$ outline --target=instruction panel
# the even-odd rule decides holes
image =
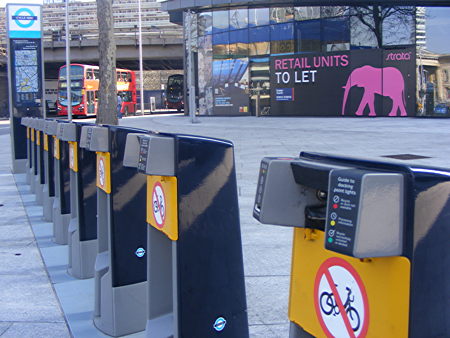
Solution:
[[[326,227],[325,230],[326,237],[325,242],[326,249],[352,256],[354,244],[356,228],[358,220],[358,216],[362,176],[368,172],[356,169],[343,169],[341,170],[334,170],[330,171],[328,198]]]

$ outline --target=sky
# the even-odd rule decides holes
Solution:
[[[426,24],[427,30],[427,49],[433,52],[440,53],[450,53],[450,7],[437,7],[439,8],[427,7],[427,14]],[[42,3],[42,0],[26,0],[22,1],[0,0],[0,7],[4,7],[6,3]],[[160,2],[164,0],[156,0]]]
[[[440,7],[438,8],[427,8],[426,29],[427,45],[427,49],[433,52],[440,53],[450,53],[450,7]]]

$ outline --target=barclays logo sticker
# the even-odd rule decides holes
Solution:
[[[135,255],[140,258],[142,258],[145,254],[146,252],[144,248],[139,248],[135,251]]]
[[[227,322],[223,317],[218,317],[220,318],[217,318],[213,326],[215,330],[219,332],[223,330],[224,330],[225,327]]]

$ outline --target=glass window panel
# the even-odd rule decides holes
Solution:
[[[321,27],[320,20],[311,20],[309,21],[296,22],[296,29],[297,45],[296,52],[321,52]]]
[[[296,7],[294,8],[295,16],[295,20],[299,21],[306,20],[316,19],[320,18],[320,7]]]
[[[224,44],[228,44],[229,42],[229,32],[225,32],[223,33],[213,34],[213,38],[212,41],[213,45]]]
[[[271,25],[271,40],[287,40],[291,39],[291,41],[294,37],[293,28],[294,27],[293,23],[284,23],[286,24],[281,24]]]
[[[230,54],[234,56],[247,56],[248,54],[248,29],[242,29],[244,30],[240,30],[232,31],[230,33]]]
[[[286,23],[284,24],[271,25],[271,54],[277,54],[294,53],[294,23]]]
[[[292,7],[277,7],[275,8],[271,8],[270,11],[270,22],[271,24],[288,22],[294,20],[294,8]]]
[[[450,7],[417,7],[416,28],[416,40],[418,54],[416,60],[418,67],[417,85],[418,113],[421,115],[438,116],[450,116],[450,19]],[[426,47],[425,51],[422,49]]]
[[[269,23],[269,8],[253,8],[249,9],[249,26],[252,27],[266,25],[270,24]]]
[[[228,55],[229,53],[229,32],[227,32],[223,33],[213,34],[212,45],[213,43],[213,52],[214,56],[221,56]]]
[[[235,43],[229,45],[229,53],[234,57],[244,57],[248,56],[248,44],[244,43]]]
[[[213,34],[223,32],[229,30],[229,11],[217,11],[213,12]]]
[[[407,45],[415,43],[415,9],[412,7],[390,7],[388,8],[383,8],[382,11],[385,18],[382,23],[382,27],[383,45]]]
[[[249,33],[248,29],[244,29],[242,30],[230,31],[230,35],[229,40],[230,38],[230,43],[248,43],[249,39]]]
[[[204,35],[213,33],[212,32],[212,14],[213,13],[209,12],[198,13],[198,27],[199,35]]]
[[[243,29],[248,27],[248,9],[234,9],[230,10],[230,29]]]
[[[259,104],[260,110],[266,107],[270,107],[270,73],[269,58],[252,58],[250,65],[250,96],[253,113],[256,108],[256,101],[259,95]]]
[[[265,55],[270,53],[270,26],[264,26],[262,27],[255,27],[249,29],[249,55]]]
[[[233,57],[236,56],[247,56],[248,54],[248,29],[246,29],[242,30],[230,31],[230,53]]]
[[[336,17],[340,16],[347,15],[349,11],[349,7],[345,6],[324,6],[322,7],[321,8],[321,17],[323,18],[332,17]]]
[[[248,47],[248,51],[249,55],[255,56],[256,55],[266,55],[270,54],[270,42],[266,41],[262,42],[253,42],[249,43]]]
[[[371,28],[373,25],[373,17],[362,15],[360,19],[356,16],[350,16],[351,38],[351,49],[359,49],[376,48],[378,45],[376,36]]]
[[[258,42],[269,41],[270,39],[270,28],[269,26],[265,26],[263,27],[258,27],[250,28],[249,31],[249,41],[252,42]]]
[[[228,44],[226,45],[214,45],[213,48],[213,54],[215,59],[224,57],[228,57],[229,53],[229,46]]]
[[[350,47],[350,36],[349,17],[342,17],[340,18],[322,19],[322,51],[335,51],[348,50]]]

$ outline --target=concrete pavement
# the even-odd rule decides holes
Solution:
[[[17,182],[11,172],[10,135],[6,134],[0,136],[0,276],[0,336],[5,338],[26,337],[70,337],[68,327],[46,270],[32,230],[30,226],[30,220],[41,217],[28,215],[25,211],[26,207],[43,209],[35,205],[34,198],[31,194],[28,198],[21,197],[19,190],[30,190],[25,184],[25,180]]]
[[[410,154],[427,157],[414,162],[433,166],[450,167],[448,152],[450,141],[450,119],[377,118],[373,119],[343,118],[280,118],[230,117],[201,117],[198,124],[192,124],[188,117],[176,115],[160,116],[128,117],[120,120],[120,125],[143,128],[163,132],[174,132],[224,138],[234,142],[237,174],[249,320],[251,337],[288,337],[289,322],[287,318],[292,232],[291,228],[259,224],[252,216],[252,209],[261,158],[265,156],[297,156],[300,151],[309,151],[365,157],[378,157],[387,155]],[[12,175],[10,171],[10,158],[9,135],[0,135],[0,205],[0,263],[0,337],[42,337],[91,336],[90,312],[83,309],[89,308],[92,294],[92,283],[88,280],[80,283],[65,274],[65,247],[53,244],[50,240],[51,224],[41,221],[42,208],[36,205],[21,175]]]

